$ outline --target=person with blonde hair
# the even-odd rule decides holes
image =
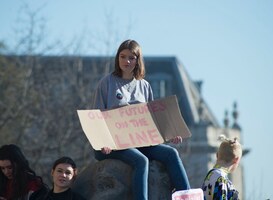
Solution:
[[[217,159],[216,163],[212,169],[208,172],[204,180],[202,187],[204,194],[204,200],[238,200],[239,198],[238,196],[239,192],[235,188],[232,182],[228,179],[228,174],[233,172],[237,168],[239,163],[242,156],[242,149],[241,145],[236,137],[233,139],[229,139],[222,135],[218,138],[222,141],[216,154],[217,155]]]

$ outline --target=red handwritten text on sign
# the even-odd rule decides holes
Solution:
[[[99,112],[94,112],[90,111],[88,114],[88,117],[92,120],[102,119],[102,120],[106,119],[110,119],[111,117],[110,113],[106,111],[105,112],[101,112],[97,113]]]
[[[147,105],[132,107],[133,106],[127,107],[123,107],[119,109],[120,118],[121,117],[125,117],[138,115],[145,114],[149,112],[153,112],[164,111],[166,109],[166,105],[162,102],[154,102],[148,105],[146,104]]]
[[[132,119],[127,121],[123,121],[119,122],[119,121],[115,123],[115,127],[118,129],[122,129],[129,128],[129,126],[138,127],[148,126],[149,125],[146,119],[144,118],[140,118],[142,119]]]
[[[124,137],[122,138],[117,134],[114,135],[114,138],[118,147],[122,149],[125,148],[131,147],[132,145],[143,146],[149,144],[155,144],[160,143],[160,138],[158,134],[155,134],[156,130],[146,130],[148,131],[134,132],[128,133],[127,137],[126,138]]]

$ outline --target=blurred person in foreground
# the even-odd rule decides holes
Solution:
[[[13,144],[7,144],[9,145],[4,145],[0,147],[0,170],[1,168],[0,175],[0,200],[24,200],[43,199],[43,194],[47,193],[47,186],[43,182],[42,178],[36,175],[36,173],[30,168],[29,163],[19,147]]]

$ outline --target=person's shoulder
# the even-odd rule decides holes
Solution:
[[[212,169],[207,173],[215,176],[221,176],[222,172],[219,168],[214,168]]]
[[[206,176],[205,179],[206,180],[214,180],[221,176],[221,171],[220,170],[216,168],[212,168],[212,169],[208,171]]]
[[[102,77],[99,81],[99,83],[98,81],[99,85],[104,85],[112,81],[113,81],[114,77],[115,77],[112,73],[108,73],[110,74],[107,74],[103,76]]]
[[[109,74],[103,75],[100,79],[100,80],[98,81],[103,82],[110,79],[112,75],[110,72]]]
[[[209,181],[212,182],[216,182],[214,183],[219,182],[217,183],[222,182],[226,182],[227,178],[228,180],[227,175],[227,174],[224,170],[217,168],[212,169],[210,172],[208,172],[207,176]]]
[[[30,190],[35,191],[40,189],[43,185],[44,184],[41,177],[37,176],[35,176],[31,175],[30,177],[29,175],[29,179],[27,185],[27,189]]]
[[[50,191],[47,185],[45,184],[43,184],[40,188],[33,193],[31,195],[29,199],[30,200],[43,200],[48,199],[48,194],[49,196]]]
[[[97,88],[100,88],[105,86],[108,85],[108,84],[110,80],[111,74],[106,74],[108,75],[105,75],[99,79],[97,83],[98,83],[97,86]]]

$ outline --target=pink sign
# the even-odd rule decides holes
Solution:
[[[194,189],[186,190],[176,191],[176,192],[172,194],[172,200],[202,200],[204,199],[203,190],[199,188],[198,189]]]

